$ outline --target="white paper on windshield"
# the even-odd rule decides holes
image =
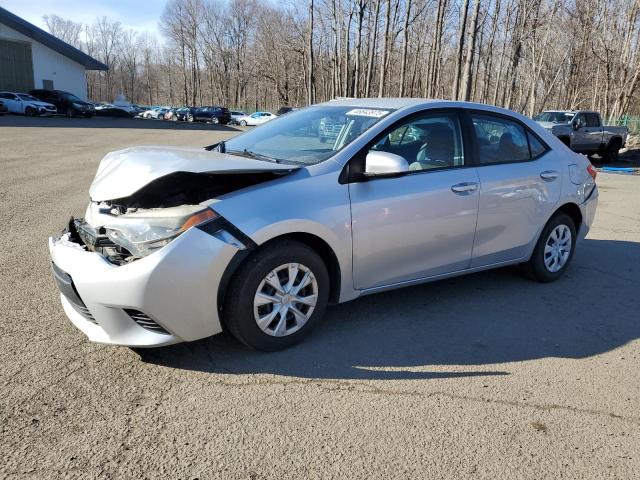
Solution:
[[[347,116],[360,116],[376,118],[381,118],[390,112],[385,110],[371,109],[365,109],[359,108],[351,110],[346,113]]]

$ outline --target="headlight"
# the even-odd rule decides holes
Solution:
[[[171,217],[141,216],[125,219],[117,224],[105,226],[106,234],[111,241],[127,250],[135,257],[143,257],[166,245],[182,233],[190,228],[218,218],[220,216],[214,211],[208,208],[197,212],[185,215]]]

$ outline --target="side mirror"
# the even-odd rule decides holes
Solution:
[[[403,174],[409,171],[409,164],[404,157],[391,153],[380,151],[370,151],[367,155],[365,161],[365,170],[364,175],[368,178],[378,178],[398,176]]]
[[[581,120],[577,120],[572,123],[573,130],[577,131],[578,130],[583,126],[583,121]]]

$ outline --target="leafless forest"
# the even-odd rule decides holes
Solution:
[[[638,90],[640,79],[640,0],[210,0],[169,0],[159,22],[160,38],[125,29],[119,23],[103,17],[86,26],[52,15],[44,17],[50,31],[111,66],[108,72],[89,72],[89,95],[92,99],[111,101],[117,93],[124,93],[128,100],[143,104],[197,105],[216,104],[249,109],[300,106],[336,97],[406,96],[470,100],[504,106],[530,115],[547,108],[595,108],[612,118],[639,113]]]

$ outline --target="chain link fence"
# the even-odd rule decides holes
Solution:
[[[618,126],[625,126],[629,129],[629,133],[635,135],[640,134],[640,116],[635,116],[628,115],[615,119],[610,119],[606,124]]]

